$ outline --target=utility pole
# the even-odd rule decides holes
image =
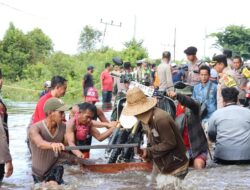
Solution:
[[[161,47],[162,45],[164,49],[164,51],[166,51],[166,47],[170,47],[167,49],[171,49],[171,52],[173,47],[173,60],[175,63],[176,55],[176,28],[174,28],[174,39],[173,44],[171,43],[170,45],[169,43],[167,44],[161,43]]]
[[[134,17],[134,31],[133,38],[136,39],[136,23],[137,25],[136,20],[136,14]]]
[[[205,32],[204,41],[204,55],[203,55],[205,59],[206,55],[206,44],[207,32],[207,28],[205,28]]]
[[[100,23],[105,25],[103,36],[102,45],[103,48],[104,42],[104,41],[107,29],[107,26],[112,26],[121,27],[122,25],[121,21],[120,24],[114,24],[114,22],[112,19],[111,22],[102,21],[104,20],[102,19],[101,18]]]
[[[174,50],[174,63],[175,61],[176,56],[175,58],[176,55],[176,26],[174,29],[174,42],[173,46]]]

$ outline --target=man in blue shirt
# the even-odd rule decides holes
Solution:
[[[217,97],[216,99],[217,93],[217,85],[209,80],[210,76],[210,69],[208,66],[204,65],[202,65],[199,69],[200,82],[194,86],[192,97],[192,98],[196,100],[202,104],[203,102],[206,104],[207,110],[207,114],[201,119],[206,120],[207,120],[217,108]]]

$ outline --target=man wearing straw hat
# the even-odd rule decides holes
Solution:
[[[144,94],[140,89],[135,87],[127,92],[126,99],[127,97],[127,105],[123,108],[122,115],[135,116],[142,124],[144,129],[147,133],[149,146],[143,150],[142,158],[144,159],[153,160],[154,166],[154,170],[164,174],[172,175],[183,179],[187,173],[188,169],[188,160],[185,154],[186,150],[182,140],[182,138],[174,121],[168,113],[160,109],[155,107],[157,100],[154,98],[147,98]]]

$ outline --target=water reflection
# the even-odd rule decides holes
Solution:
[[[158,184],[153,184],[149,185],[149,174],[142,172],[127,172],[116,174],[81,173],[78,166],[65,166],[65,172],[64,179],[68,185],[63,186],[62,189],[69,189],[76,190],[80,189],[97,190],[105,190],[116,189],[120,190],[139,189],[155,189],[159,186],[163,186],[163,189],[191,189],[189,190],[198,189],[210,190],[233,189],[241,190],[250,189],[250,166],[220,166],[213,164],[210,160],[206,169],[199,171],[190,170],[184,181],[173,184],[176,181],[171,178],[158,178]],[[25,142],[26,136],[26,127],[29,122],[30,118],[35,106],[35,103],[25,103],[12,104],[8,106],[9,114],[10,146],[14,167],[14,172],[11,178],[5,179],[3,184],[2,189],[20,190],[33,188],[38,189],[43,189],[40,185],[36,186],[33,185],[33,181],[31,177],[31,159]],[[91,153],[91,158],[98,159],[103,159],[104,155],[104,150],[93,150]],[[107,117],[109,117],[111,112],[106,112]],[[92,142],[95,144],[100,143],[95,140]],[[108,143],[105,140],[103,144]]]

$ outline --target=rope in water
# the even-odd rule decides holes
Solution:
[[[22,90],[31,91],[36,92],[40,92],[41,90],[30,89],[26,88],[13,86],[7,85],[3,85],[3,87],[15,89]],[[71,93],[82,90],[81,88],[77,88],[79,89],[70,90],[72,91],[67,91],[67,93]]]
[[[23,90],[30,91],[39,92],[42,90],[37,90],[25,88],[13,86],[5,85],[2,86],[5,87],[15,89]]]

